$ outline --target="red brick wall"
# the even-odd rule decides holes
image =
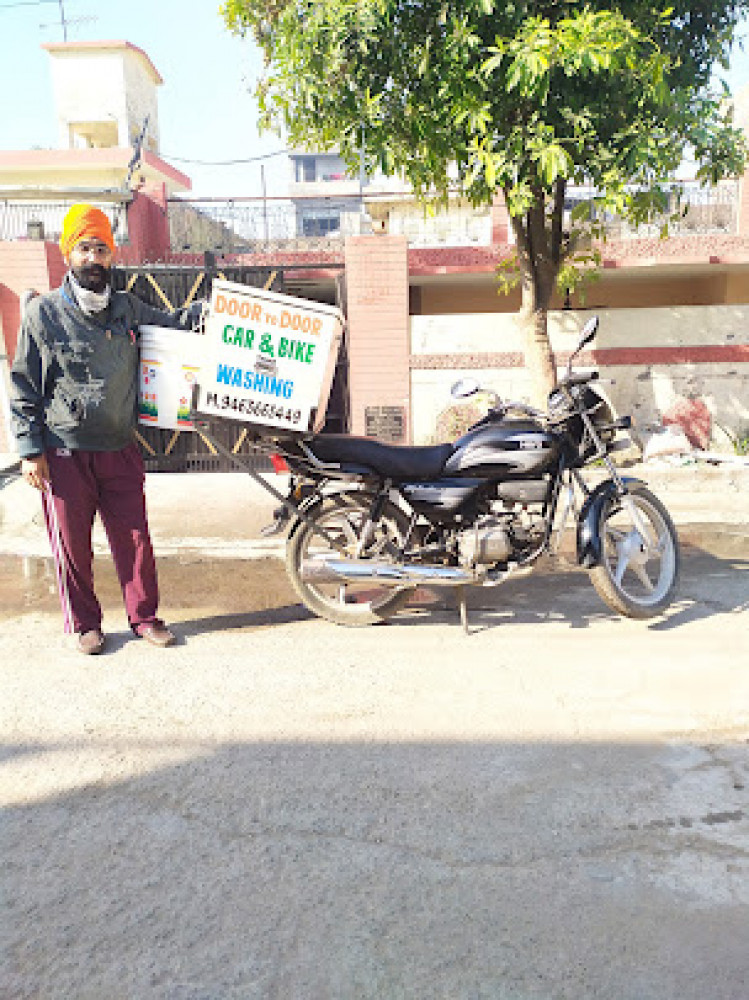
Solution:
[[[130,244],[118,251],[118,260],[123,263],[140,263],[151,260],[157,260],[167,255],[170,249],[170,237],[167,208],[167,198],[166,189],[163,184],[154,184],[137,191],[128,209],[128,229]]]
[[[404,444],[411,440],[410,419],[408,257],[407,241],[404,236],[376,236],[348,237],[345,249],[348,325],[349,378],[352,434],[365,434],[366,408],[397,407],[402,409],[404,420]]]
[[[39,241],[0,242],[0,313],[6,353],[11,362],[14,356],[20,321],[19,299],[22,292],[28,289],[34,289],[41,293],[57,287],[61,282],[66,269],[58,244]]]
[[[59,287],[62,283],[67,269],[67,265],[60,249],[58,245],[54,243],[46,243],[46,251],[49,279],[48,289],[53,289]]]
[[[740,193],[739,198],[739,218],[738,231],[740,236],[749,238],[749,170],[747,170],[741,179],[739,189]]]
[[[491,209],[492,227],[492,245],[497,246],[506,247],[509,242],[510,230],[510,220],[503,196],[497,195]]]

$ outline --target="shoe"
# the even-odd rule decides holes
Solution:
[[[78,634],[77,645],[77,649],[82,653],[86,655],[97,655],[103,650],[105,643],[105,638],[100,629],[93,629]]]
[[[137,635],[152,644],[159,647],[166,647],[174,644],[176,640],[176,636],[162,623],[156,623],[140,626],[137,631]]]

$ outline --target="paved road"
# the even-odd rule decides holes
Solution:
[[[102,560],[97,573],[111,645],[104,656],[87,660],[63,644],[49,563],[34,556],[41,538],[36,509],[0,489],[0,685],[0,804],[0,999],[5,1000],[672,1000],[746,1000],[749,977],[749,551],[739,492],[699,503],[698,548],[687,549],[679,601],[664,619],[637,623],[612,617],[581,573],[550,572],[474,594],[467,637],[449,600],[424,600],[391,625],[350,631],[311,618],[295,601],[277,559],[241,539],[268,511],[249,503],[236,476],[232,491],[215,488],[221,480],[191,481],[192,521],[185,519],[184,483],[151,483],[165,613],[182,638],[177,648],[159,651],[129,637],[110,565]],[[674,507],[686,538],[696,505],[690,492]]]
[[[744,1000],[749,972],[749,754],[749,577],[746,558],[689,553],[680,602],[666,619],[644,624],[612,618],[581,574],[548,574],[482,593],[467,637],[449,606],[423,604],[394,625],[351,631],[312,619],[294,603],[275,560],[161,559],[167,612],[183,639],[178,647],[161,652],[128,637],[113,583],[101,568],[111,652],[91,660],[60,646],[58,617],[42,563],[5,558],[3,594],[24,569],[27,606],[11,608],[0,632],[2,760],[0,998],[52,1000],[423,1000]]]

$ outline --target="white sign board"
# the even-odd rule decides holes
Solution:
[[[210,415],[301,431],[316,430],[321,426],[332,380],[342,329],[342,315],[335,307],[216,279],[213,283],[209,314],[205,327],[205,344],[196,411]]]

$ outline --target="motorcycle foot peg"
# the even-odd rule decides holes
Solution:
[[[290,518],[288,510],[284,507],[279,507],[274,510],[273,515],[274,519],[272,523],[265,526],[260,530],[261,537],[269,537],[277,534],[284,530]]]

